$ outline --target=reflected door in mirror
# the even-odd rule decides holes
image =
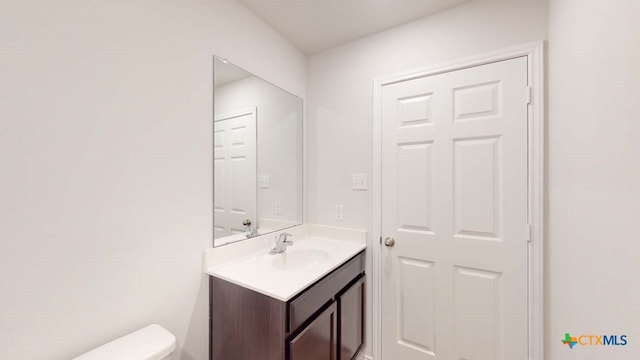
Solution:
[[[215,118],[214,126],[214,237],[218,238],[248,231],[245,220],[256,221],[256,187],[256,108],[251,108]]]

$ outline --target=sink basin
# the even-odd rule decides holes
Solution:
[[[264,255],[257,261],[259,261],[272,266],[277,269],[286,271],[291,270],[301,270],[312,267],[328,260],[330,256],[329,252],[321,249],[299,249],[288,247],[285,252],[273,255]]]

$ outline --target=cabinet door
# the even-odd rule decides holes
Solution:
[[[332,304],[307,326],[294,338],[289,343],[289,360],[336,360],[337,352],[336,353],[337,331],[337,307],[335,301]]]
[[[338,297],[339,311],[339,320],[340,334],[339,342],[340,360],[350,360],[354,359],[363,343],[364,335],[364,310],[365,288],[364,275],[359,280],[350,287]]]

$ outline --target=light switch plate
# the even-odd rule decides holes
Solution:
[[[259,184],[260,188],[264,188],[265,189],[270,187],[270,176],[268,175],[261,175],[259,178]]]
[[[352,177],[352,189],[355,190],[367,190],[368,188],[368,178],[367,174],[353,174]]]

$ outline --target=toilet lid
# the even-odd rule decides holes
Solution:
[[[146,327],[114,340],[91,351],[73,359],[74,360],[159,360],[174,352],[176,345],[176,337],[170,332],[157,324],[153,324]]]

